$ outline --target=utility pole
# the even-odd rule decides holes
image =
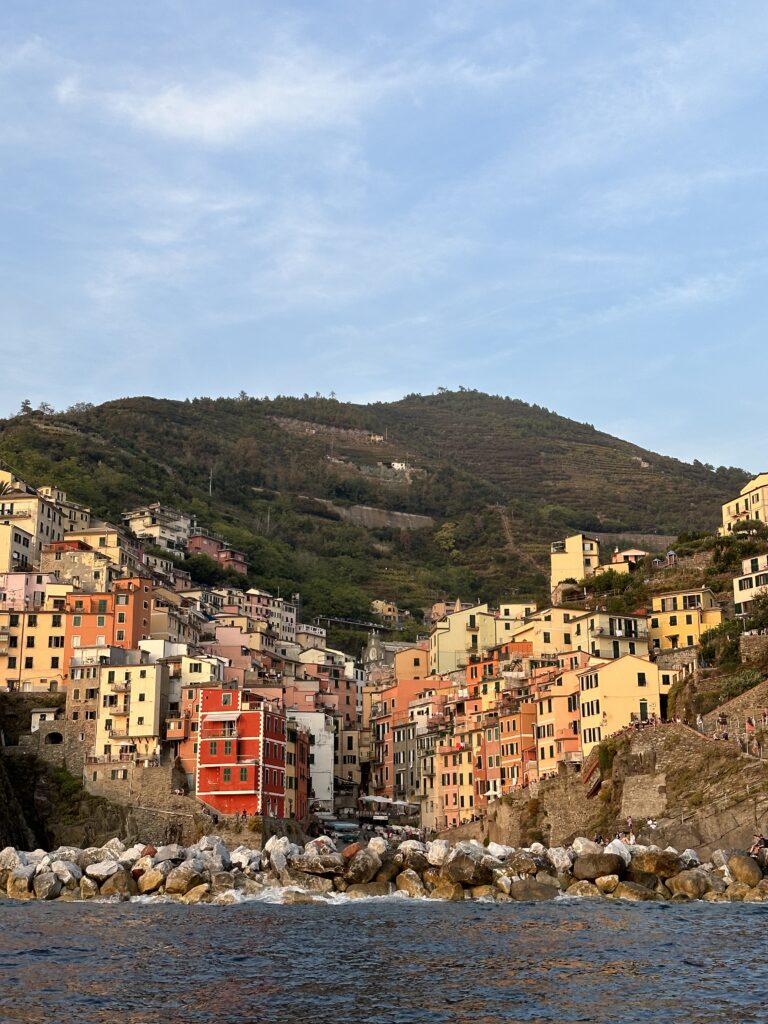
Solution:
[[[213,471],[213,467],[211,467],[209,477],[209,496],[212,495],[212,487]]]

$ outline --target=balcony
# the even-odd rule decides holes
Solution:
[[[124,729],[110,728],[108,731],[110,738],[117,739],[127,739],[131,737],[128,731]]]
[[[130,707],[127,705],[122,707],[113,707],[106,709],[112,717],[127,717],[130,712]]]
[[[221,738],[228,739],[235,739],[239,738],[239,734],[235,728],[223,726],[209,726],[201,729],[200,734],[200,739],[217,739]]]
[[[130,681],[124,681],[113,682],[108,684],[110,688],[113,692],[120,693],[128,692],[131,686]]]

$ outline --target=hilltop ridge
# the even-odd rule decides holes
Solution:
[[[683,463],[519,400],[462,390],[361,405],[319,397],[157,399],[145,397],[127,398],[53,414],[33,412],[0,421],[0,457],[26,478],[54,482],[102,517],[119,521],[120,512],[136,503],[156,500],[184,507],[248,553],[255,578],[265,586],[301,589],[309,599],[309,613],[322,603],[332,613],[359,616],[373,595],[396,599],[404,606],[420,606],[445,593],[464,593],[493,600],[510,591],[543,595],[549,541],[580,528],[608,534],[637,533],[675,535],[716,525],[721,504],[743,485],[749,474],[739,469]],[[430,518],[421,523],[354,514],[354,505]]]

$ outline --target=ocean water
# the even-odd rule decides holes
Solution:
[[[125,904],[0,902],[0,1022],[32,1024],[287,1024],[307,1021],[396,1024],[511,1024],[515,1022],[582,1022],[716,1024],[768,1021],[767,905],[639,904],[561,899],[541,904],[441,903],[388,898],[296,907],[254,900],[224,907],[182,905],[153,901]]]

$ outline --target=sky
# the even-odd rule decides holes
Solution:
[[[2,0],[0,21],[0,416],[14,413],[24,397],[59,407],[132,395],[173,397],[320,393],[363,403],[463,386],[536,403],[663,453],[710,463],[767,469],[764,389],[768,268],[768,7],[763,0],[472,0],[306,0],[66,0]]]

